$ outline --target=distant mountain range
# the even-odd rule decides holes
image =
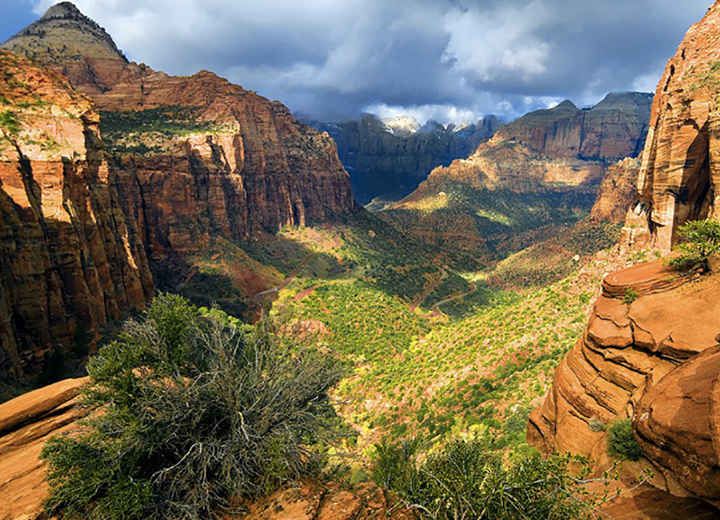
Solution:
[[[335,123],[309,120],[304,121],[319,130],[328,132],[336,142],[340,159],[350,175],[354,195],[359,202],[365,204],[376,198],[391,200],[397,200],[409,194],[424,180],[433,168],[442,165],[447,165],[455,159],[467,157],[482,142],[487,141],[503,124],[496,116],[488,116],[473,124],[461,126],[444,125],[432,120],[420,125],[414,118],[402,117],[382,119],[370,114],[365,114],[360,119]]]

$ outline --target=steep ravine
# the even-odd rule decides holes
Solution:
[[[356,210],[349,180],[330,137],[296,121],[287,108],[205,71],[186,77],[174,77],[126,60],[104,30],[68,2],[62,2],[2,46],[16,53],[2,52],[3,84],[0,109],[5,133],[0,174],[2,179],[2,284],[0,330],[0,374],[36,375],[43,370],[46,356],[91,348],[101,326],[144,304],[157,288],[171,290],[197,270],[194,263],[205,258],[214,241],[242,242],[281,228],[330,221]],[[243,288],[236,288],[231,274],[218,273],[218,283],[242,300]],[[20,58],[24,54],[44,69]]]

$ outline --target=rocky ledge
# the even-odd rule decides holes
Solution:
[[[39,457],[42,447],[51,436],[65,434],[76,428],[76,421],[86,415],[86,409],[79,406],[77,396],[82,385],[86,383],[86,378],[65,380],[25,394],[0,405],[0,519],[7,520],[23,519],[27,520],[39,517],[42,510],[42,504],[48,492],[48,488],[45,478],[45,466]]]
[[[598,473],[610,467],[613,462],[608,454],[607,426],[620,419],[631,419],[635,435],[643,453],[642,459],[627,470],[636,478],[649,467],[654,475],[650,483],[658,489],[677,497],[694,497],[717,504],[720,497],[719,459],[714,446],[720,442],[720,432],[715,425],[720,416],[715,405],[716,383],[720,374],[720,316],[716,305],[720,295],[720,275],[682,276],[668,269],[662,259],[614,273],[606,277],[601,294],[595,304],[583,336],[558,366],[552,388],[542,405],[531,414],[528,430],[528,441],[545,451],[568,452],[589,457]]]

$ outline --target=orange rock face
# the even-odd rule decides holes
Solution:
[[[628,210],[636,200],[636,186],[639,173],[640,160],[630,157],[608,167],[607,172],[601,184],[598,196],[590,214],[591,219],[598,221],[604,221],[621,224],[625,221]]]
[[[63,79],[45,71],[8,52],[0,51],[0,90],[3,94],[0,110],[2,115],[0,144],[0,318],[0,374],[18,376],[39,371],[46,355],[56,350],[91,346],[100,326],[121,316],[129,309],[142,307],[154,289],[144,249],[134,226],[125,219],[117,190],[109,179],[108,163],[104,160],[98,126],[99,118],[86,98],[75,93]]]
[[[611,93],[591,109],[580,110],[571,101],[566,101],[551,109],[533,112],[506,126],[497,133],[497,141],[516,140],[535,152],[548,157],[557,158],[576,158],[588,160],[614,161],[630,156],[637,156],[643,144],[647,126],[652,98],[649,94],[639,93]]]
[[[599,471],[610,465],[605,427],[617,419],[632,418],[644,456],[638,468],[651,467],[656,475],[651,484],[676,496],[693,496],[716,502],[720,496],[720,481],[717,474],[718,460],[712,446],[720,437],[712,427],[718,416],[712,403],[715,382],[720,373],[720,362],[716,362],[720,329],[720,316],[716,306],[720,293],[720,277],[714,275],[697,278],[682,277],[666,268],[662,259],[611,274],[604,281],[602,295],[598,298],[583,337],[558,367],[552,388],[543,405],[531,414],[528,432],[530,442],[547,451],[570,452],[588,457]]]
[[[4,84],[0,84],[0,113],[5,131],[0,158],[0,249],[0,375],[9,372],[16,376],[39,371],[46,356],[55,349],[70,349],[79,338],[94,337],[99,326],[142,304],[154,293],[151,271],[159,288],[170,289],[186,276],[186,256],[202,254],[213,239],[248,240],[263,231],[275,232],[283,226],[300,226],[341,216],[356,209],[347,174],[340,163],[331,137],[298,123],[280,102],[272,102],[206,71],[187,77],[172,77],[126,60],[104,30],[65,1],[2,46],[16,54],[3,51]],[[26,62],[11,57],[21,53],[70,80],[70,85]]]
[[[86,414],[86,410],[78,406],[77,394],[87,378],[65,380],[28,393],[0,405],[0,518],[6,520],[39,518],[49,488],[45,479],[45,464],[38,458],[44,444],[51,436],[66,434],[76,428],[76,421]]]
[[[110,167],[123,194],[126,212],[139,221],[138,228],[143,229],[151,260],[163,262],[174,255],[203,250],[212,236],[238,240],[248,239],[261,230],[274,232],[287,225],[293,226],[325,221],[352,211],[354,204],[348,176],[338,158],[334,143],[329,136],[297,122],[283,104],[270,101],[206,71],[187,77],[174,77],[128,61],[117,50],[108,34],[69,3],[64,3],[62,9],[53,8],[40,20],[3,45],[15,52],[26,54],[66,75],[74,87],[91,98],[107,121],[125,117],[128,126],[118,129],[119,141],[110,145],[113,156]],[[58,42],[85,41],[76,52],[63,52]],[[181,121],[166,116],[179,109],[184,113]],[[145,131],[141,125],[132,126],[139,121],[150,124],[151,130]],[[135,119],[126,115],[134,111]]]
[[[718,140],[720,124],[717,102],[720,91],[720,4],[716,2],[708,11],[703,20],[691,27],[673,58],[669,61],[657,89],[653,104],[647,142],[643,153],[638,187],[644,207],[643,226],[638,232],[641,236],[649,234],[653,245],[663,250],[669,250],[676,238],[677,227],[685,221],[710,217],[719,218],[718,207],[720,192],[720,144]]]

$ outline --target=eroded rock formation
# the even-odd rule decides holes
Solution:
[[[45,357],[54,352],[91,346],[101,326],[120,317],[130,309],[142,307],[154,289],[144,248],[133,222],[126,220],[121,207],[121,197],[111,179],[99,133],[99,117],[89,100],[73,91],[64,79],[35,66],[5,50],[0,53],[0,252],[0,376],[20,376],[41,371]]]
[[[597,221],[605,221],[620,225],[625,221],[628,211],[637,200],[636,188],[639,172],[640,162],[638,158],[629,157],[609,166],[600,186],[597,198],[590,213],[590,219]]]
[[[610,94],[593,108],[580,110],[568,100],[551,109],[532,112],[503,127],[487,142],[480,144],[468,158],[453,161],[449,166],[435,168],[415,191],[399,202],[384,207],[381,216],[403,231],[433,246],[443,248],[448,244],[483,262],[492,261],[532,242],[530,232],[545,227],[544,239],[550,237],[555,226],[573,224],[593,208],[601,182],[609,171],[613,178],[602,187],[606,197],[633,190],[626,182],[631,162],[611,167],[613,161],[638,152],[643,142],[649,113],[650,95],[639,93]],[[612,202],[604,198],[595,211],[596,220],[622,220],[627,208],[617,209],[616,204],[625,205],[624,201]]]
[[[353,210],[354,204],[348,176],[340,162],[331,137],[297,122],[283,104],[260,97],[205,70],[189,77],[170,76],[141,64],[129,63],[103,30],[67,1],[49,10],[44,17],[2,45],[64,73],[76,89],[88,95],[102,112],[104,133],[114,157],[110,165],[127,197],[128,212],[141,218],[152,260],[162,260],[174,253],[202,250],[211,236],[245,240],[260,230],[275,232],[282,226],[324,221]],[[78,47],[59,45],[67,40],[84,42]]]
[[[720,373],[719,355],[720,319],[716,304],[720,295],[720,275],[684,276],[668,269],[662,259],[609,275],[604,281],[602,295],[598,298],[583,337],[563,360],[557,370],[552,388],[543,405],[531,414],[528,432],[529,441],[546,451],[570,452],[588,457],[599,471],[610,466],[606,427],[618,419],[631,418],[644,456],[634,469],[636,478],[644,467],[651,468],[655,475],[651,482],[655,487],[679,497],[698,497],[717,504],[720,497],[719,459],[713,447],[719,437],[714,427],[719,417],[715,406],[715,385]]]
[[[523,144],[533,151],[551,157],[578,158],[588,160],[616,161],[629,156],[637,156],[643,145],[650,113],[651,95],[637,92],[611,93],[590,109],[578,109],[569,99],[550,109],[534,111],[501,129],[497,135],[498,142],[513,139]]]
[[[650,244],[667,252],[676,240],[676,228],[686,221],[710,217],[717,218],[720,193],[720,157],[718,94],[720,87],[720,5],[716,2],[709,10],[703,20],[691,27],[673,58],[669,61],[658,85],[653,104],[647,141],[643,154],[638,186],[643,212],[642,227],[636,231],[639,237],[650,236]]]
[[[38,518],[42,512],[43,504],[48,492],[48,485],[45,478],[46,471],[45,464],[39,458],[43,446],[48,439],[56,435],[66,434],[77,428],[76,421],[87,414],[87,409],[79,406],[78,394],[82,385],[86,383],[86,378],[65,380],[25,394],[12,400],[0,404],[0,517],[4,520],[26,520]]]

